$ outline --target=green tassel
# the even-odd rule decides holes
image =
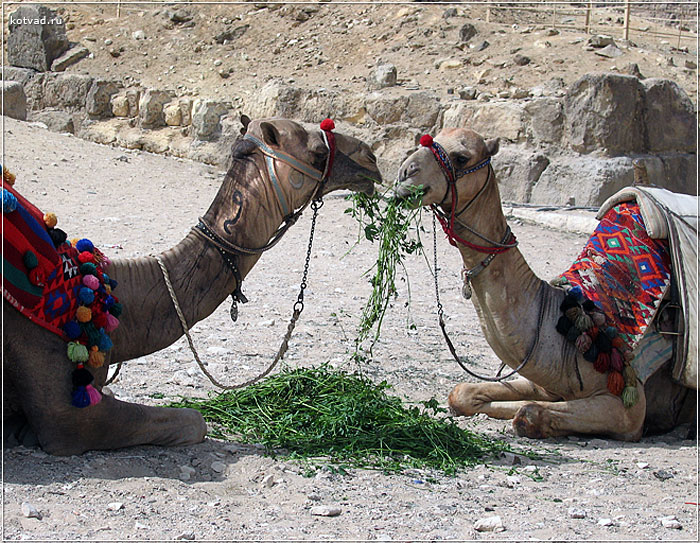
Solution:
[[[588,330],[593,326],[593,322],[590,316],[584,313],[583,313],[577,317],[575,322],[575,326],[580,332],[584,332]]]
[[[99,345],[101,339],[101,335],[99,330],[95,326],[91,321],[87,323],[81,323],[81,328],[87,337],[89,346]]]
[[[74,342],[69,342],[67,348],[67,354],[69,359],[73,362],[79,363],[82,362],[87,362],[89,358],[89,354],[87,349],[84,345]]]
[[[633,367],[629,365],[625,365],[623,371],[623,375],[626,386],[631,387],[636,386],[636,382],[637,378],[636,372]]]
[[[625,386],[622,392],[621,397],[623,403],[626,408],[629,408],[635,405],[638,401],[638,394],[636,386]]]

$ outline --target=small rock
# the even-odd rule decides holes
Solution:
[[[181,465],[180,468],[181,473],[185,473],[190,475],[194,475],[196,472],[195,468],[192,467],[188,465]]]
[[[559,30],[558,30],[554,28],[551,28],[547,30],[545,34],[547,36],[555,36],[560,34]]]
[[[658,519],[661,523],[664,528],[675,529],[682,529],[682,525],[680,523],[677,519],[675,515],[671,515],[669,516],[665,516]]]
[[[640,70],[638,64],[634,63],[629,63],[621,69],[621,73],[631,75],[639,79],[645,79]]]
[[[607,518],[600,518],[597,523],[600,526],[609,527],[614,525],[614,523],[613,519]]]
[[[312,507],[310,511],[311,515],[318,516],[331,517],[335,517],[341,514],[341,509],[336,506],[321,505]]]
[[[218,461],[214,461],[210,466],[212,470],[213,471],[217,473],[223,473],[226,469],[226,465],[222,462]]]
[[[111,511],[118,511],[124,508],[124,504],[121,502],[112,502],[107,505],[107,509]]]
[[[684,62],[685,68],[692,70],[696,70],[697,68],[697,64],[694,62],[690,60],[685,60]]]
[[[108,38],[109,39],[105,39],[104,42],[105,45],[108,46],[112,45],[113,42],[114,41]]]
[[[448,18],[457,16],[457,9],[455,8],[448,8],[443,11],[442,17],[446,19]]]
[[[507,465],[519,465],[523,462],[520,456],[516,454],[508,452],[504,452],[503,455],[504,460]]]
[[[484,50],[490,46],[489,42],[485,40],[483,40],[477,44],[473,47],[474,51],[479,52]]]
[[[456,59],[446,59],[448,60],[439,61],[438,69],[442,71],[459,68],[463,65],[461,61]]]
[[[586,518],[587,514],[585,510],[572,507],[568,509],[568,513],[569,517],[573,519],[582,519]]]
[[[260,321],[259,324],[260,327],[271,327],[275,325],[275,320],[273,319],[269,319],[271,320]]]
[[[611,44],[603,48],[594,52],[596,55],[608,58],[615,58],[619,57],[625,53],[614,44]]]
[[[467,86],[469,87],[464,87],[458,90],[458,94],[461,99],[466,100],[474,100],[477,95],[477,89],[474,87]],[[504,453],[507,455],[512,453]]]
[[[85,47],[77,46],[69,50],[59,57],[54,60],[51,66],[51,71],[58,72],[65,71],[68,67],[78,62],[90,54],[89,50]]]
[[[605,440],[599,439],[595,438],[597,439],[592,439],[588,444],[591,448],[595,448],[598,449],[607,447],[609,443]]]
[[[213,65],[217,67],[222,65],[222,60],[218,59],[216,59],[215,61],[214,59]]]
[[[511,476],[507,476],[506,479],[506,486],[510,488],[512,488],[521,483],[521,481],[520,477],[513,475]]]
[[[530,57],[520,54],[516,54],[513,59],[513,60],[515,64],[520,66],[524,66],[530,63],[531,61]]]
[[[307,499],[311,501],[317,502],[321,500],[321,496],[313,492],[312,492],[307,495]]]
[[[386,63],[388,64],[381,64],[377,66],[372,76],[373,86],[378,89],[394,86],[397,82],[397,70],[395,65]]]
[[[41,521],[42,517],[40,512],[36,509],[36,507],[31,504],[27,502],[23,502],[21,505],[21,511],[24,517],[29,518],[35,518]]]
[[[112,57],[117,58],[121,55],[121,51],[118,49],[114,48],[110,48],[109,51],[109,53]]]
[[[649,467],[649,463],[645,462],[639,462],[636,464],[639,469],[646,469]]]
[[[273,474],[268,474],[263,478],[261,482],[261,486],[265,488],[271,488],[275,483]]]
[[[459,39],[460,43],[466,43],[477,34],[477,31],[473,24],[469,23],[465,23],[460,29],[459,34]]]
[[[135,40],[142,40],[146,39],[146,37],[145,32],[141,30],[137,30],[132,33],[132,38]]]
[[[666,61],[667,66],[671,67],[675,67],[676,65],[673,57],[668,57]]]
[[[614,40],[611,36],[603,35],[595,35],[590,37],[588,41],[588,45],[597,48],[602,48],[614,44]]]
[[[661,470],[654,471],[653,474],[657,479],[664,481],[673,478],[674,476],[672,473],[666,470],[661,469]]]
[[[187,531],[189,532],[184,532],[179,535],[174,539],[176,540],[184,540],[191,541],[195,540],[195,535],[194,531]]]
[[[491,516],[489,517],[485,517],[478,520],[474,523],[474,530],[481,532],[500,532],[505,530],[500,516]]]

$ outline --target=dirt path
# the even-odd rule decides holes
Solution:
[[[514,466],[509,458],[462,472],[454,479],[417,472],[395,477],[356,469],[343,476],[323,469],[308,477],[303,465],[266,458],[258,448],[209,440],[197,446],[171,449],[143,447],[64,458],[50,457],[38,449],[19,447],[4,451],[4,540],[288,539],[420,539],[697,540],[697,507],[683,503],[697,501],[697,443],[681,439],[681,431],[631,444],[588,438],[550,439],[538,444],[514,437],[508,423],[476,418],[462,423],[482,433],[551,453],[548,461],[527,461]],[[211,200],[223,175],[209,166],[145,153],[100,146],[5,118],[5,164],[18,175],[17,189],[45,211],[55,211],[68,235],[88,236],[111,256],[138,256],[163,250],[182,238]],[[307,307],[294,335],[288,365],[331,363],[346,367],[358,313],[370,288],[362,273],[371,266],[377,248],[364,242],[344,258],[355,239],[354,219],[343,213],[348,203],[338,197],[329,198],[322,210],[311,268]],[[308,215],[259,263],[244,285],[250,301],[235,326],[228,319],[228,303],[194,328],[194,339],[212,371],[226,381],[242,381],[262,369],[278,347],[298,288],[309,227]],[[409,314],[404,307],[405,286],[390,313],[373,364],[363,369],[375,379],[388,379],[398,394],[417,401],[435,396],[441,401],[464,376],[451,360],[436,327],[431,281],[424,262],[417,258],[407,263],[413,295]],[[205,395],[212,388],[201,374],[182,340],[166,350],[128,363],[112,390],[121,398],[155,405],[178,395]],[[440,244],[442,298],[461,353],[468,353],[482,371],[494,372],[499,364],[481,335],[472,305],[461,300],[458,287],[459,260],[444,240]],[[511,222],[525,255],[537,272],[548,278],[571,262],[585,238]],[[499,533],[475,532],[475,520],[498,514],[506,530]],[[336,518],[311,516],[311,506],[332,505],[341,508]],[[34,505],[43,518],[26,518],[21,511],[23,501]],[[663,527],[660,517],[675,516],[681,529]],[[267,474],[273,474],[273,487],[261,485]],[[407,331],[407,318],[418,326],[415,332]]]

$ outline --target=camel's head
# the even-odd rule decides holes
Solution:
[[[266,153],[265,147],[269,150],[280,154],[280,160],[275,160],[274,168],[281,189],[291,209],[300,207],[312,197],[319,181],[318,177],[323,175],[327,167],[330,153],[329,146],[322,130],[318,127],[308,127],[294,121],[283,119],[268,119],[251,121],[244,115],[241,119],[243,126],[242,133],[262,143],[261,149]],[[375,182],[381,182],[381,175],[377,167],[376,159],[369,146],[356,138],[333,131],[334,144],[335,150],[329,175],[323,183],[322,194],[343,189],[372,194]],[[311,173],[303,173],[306,167],[310,167]],[[293,160],[286,160],[289,156]]]
[[[475,196],[483,185],[488,174],[488,167],[470,172],[473,167],[479,165],[499,151],[499,139],[485,140],[473,130],[457,128],[448,128],[442,130],[434,140],[446,152],[455,174],[455,186],[458,197],[457,206],[461,207]],[[447,179],[431,146],[422,146],[404,161],[399,170],[395,190],[398,197],[403,198],[413,194],[422,186],[420,205],[427,206],[433,204],[437,204],[449,209],[452,203]]]

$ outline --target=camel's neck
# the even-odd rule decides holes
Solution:
[[[130,359],[157,351],[170,345],[183,335],[182,327],[167,289],[160,267],[154,256],[114,261],[107,272],[120,283],[115,293],[124,307],[119,326],[112,335],[114,346],[111,352],[110,363]],[[160,255],[169,273],[170,279],[186,321],[189,327],[210,315],[230,294],[236,286],[235,277],[214,246],[193,232],[175,246]],[[209,224],[220,225],[229,217],[225,214],[231,212],[230,204],[233,192],[237,192],[242,203],[239,218],[228,226],[230,234],[226,238],[245,247],[261,247],[267,242],[282,221],[274,196],[269,194],[265,184],[259,176],[259,170],[250,164],[247,168],[240,168],[240,179],[227,179],[206,215]],[[235,263],[244,279],[261,255],[238,256]]]
[[[514,247],[495,256],[489,265],[474,277],[471,284],[473,292],[472,300],[476,309],[485,337],[497,356],[510,367],[517,367],[530,349],[535,339],[542,296],[541,289],[542,282],[530,268],[519,250]],[[506,219],[502,211],[496,180],[492,178],[491,184],[473,205],[473,209],[479,209],[478,213],[464,213],[459,219],[489,239],[500,242],[503,238],[507,227]],[[466,269],[472,269],[489,256],[459,244],[459,249]],[[456,224],[455,229],[459,237],[481,245],[489,245],[466,229]],[[545,301],[545,313],[550,314],[549,302]],[[527,378],[529,367],[520,373]],[[545,299],[550,298],[545,291]]]

